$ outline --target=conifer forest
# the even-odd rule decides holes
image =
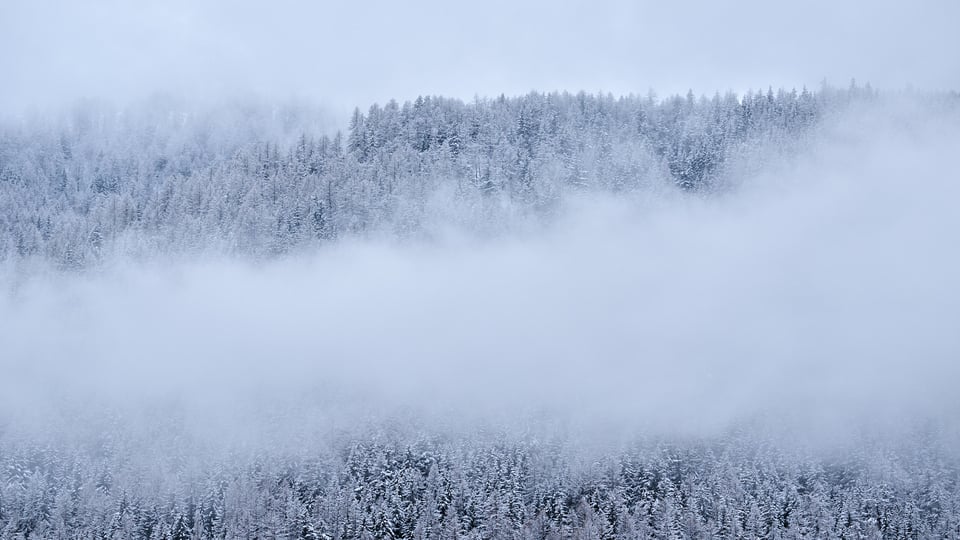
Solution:
[[[437,0],[329,2],[234,0],[116,1],[0,1],[0,540],[404,539],[409,540],[960,539],[960,32],[960,4],[946,0],[775,5],[750,0],[674,3],[650,0],[488,0],[468,5]]]

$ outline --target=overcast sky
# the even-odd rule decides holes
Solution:
[[[123,1],[7,0],[0,2],[0,102],[7,111],[90,96],[121,100],[162,92],[209,98],[248,93],[279,99],[295,96],[326,104],[339,111],[393,98],[403,101],[421,94],[441,94],[465,98],[551,89],[646,93],[651,88],[662,94],[693,89],[698,93],[772,86],[818,85],[822,79],[844,86],[852,78],[884,88],[918,87],[932,89],[960,89],[960,2],[949,0],[845,2],[818,0],[794,3],[748,0],[738,2],[590,0],[546,1],[491,0],[474,2],[426,1],[162,0]]]

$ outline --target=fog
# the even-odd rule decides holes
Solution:
[[[183,411],[200,433],[250,437],[269,444],[289,443],[309,425],[346,427],[403,413],[455,423],[510,421],[544,414],[574,419],[583,427],[710,435],[749,418],[766,417],[805,435],[831,437],[855,425],[888,430],[912,420],[934,418],[955,429],[958,421],[960,261],[956,248],[958,186],[952,163],[960,146],[960,130],[954,116],[939,117],[888,102],[881,110],[860,108],[831,123],[802,154],[741,178],[738,187],[720,196],[668,195],[581,199],[569,204],[554,223],[485,239],[452,233],[430,241],[348,241],[311,254],[258,263],[226,259],[144,263],[117,261],[85,274],[39,276],[8,288],[0,301],[0,421],[9,431],[68,432],[102,407],[136,418],[145,410]]]
[[[960,38],[954,30],[960,7],[951,0],[879,1],[868,4],[815,1],[788,8],[754,0],[720,4],[701,0],[680,3],[645,1],[510,2],[499,0],[460,6],[434,0],[400,3],[376,0],[358,2],[242,1],[149,1],[133,4],[119,1],[9,0],[0,4],[0,112],[59,105],[87,97],[119,101],[140,99],[158,92],[214,101],[252,94],[278,100],[297,96],[319,101],[345,119],[351,109],[395,98],[402,101],[427,93],[470,99],[474,96],[517,95],[533,90],[579,90],[645,94],[651,88],[664,93],[739,91],[777,85],[815,88],[824,80],[843,86],[852,78],[891,90],[911,85],[930,90],[956,88],[960,82]]]

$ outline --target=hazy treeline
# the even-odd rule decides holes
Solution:
[[[383,232],[404,236],[449,226],[484,232],[507,228],[519,217],[549,215],[560,207],[569,193],[675,189],[698,190],[722,188],[724,175],[760,166],[767,150],[790,151],[823,117],[853,101],[874,99],[873,90],[852,86],[846,90],[756,92],[743,95],[648,97],[553,93],[463,101],[434,97],[372,106],[366,114],[355,111],[347,134],[326,135],[304,107],[271,108],[243,104],[204,113],[162,99],[122,110],[90,103],[60,115],[29,117],[5,121],[0,128],[0,260],[38,259],[68,268],[84,266],[109,254],[132,255],[205,252],[267,256],[354,233]]]
[[[6,119],[0,129],[0,261],[35,278],[0,300],[0,538],[960,538],[960,477],[957,392],[956,183],[951,175],[958,133],[958,94],[928,95],[898,103],[856,86],[844,90],[669,98],[552,94],[464,102],[433,97],[357,111],[346,134],[324,134],[323,119],[307,108],[232,105],[207,112],[160,100],[126,110],[91,104],[59,116]],[[417,236],[455,227],[487,234],[558,216],[548,234],[415,246],[343,240],[362,235]],[[151,257],[156,264],[122,264],[91,274],[28,272],[48,264],[68,269],[92,266],[118,255]],[[265,258],[334,242],[342,248],[261,264],[192,255],[229,254]],[[579,209],[579,195],[602,195]],[[530,422],[523,411],[552,411]]]
[[[164,436],[139,449],[121,434],[108,429],[72,450],[4,441],[0,458],[0,533],[5,538],[135,538],[176,540],[218,538],[542,538],[624,539],[641,538],[953,538],[960,534],[960,486],[955,452],[948,451],[934,429],[917,431],[908,444],[860,440],[859,450],[833,458],[784,449],[738,430],[721,437],[676,443],[646,439],[594,458],[556,437],[544,439],[477,433],[467,439],[374,431],[366,437],[329,441],[284,457],[274,452],[247,454],[245,458],[204,463],[202,448],[191,446],[191,438],[162,420],[156,429]]]

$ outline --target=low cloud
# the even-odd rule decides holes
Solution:
[[[960,138],[955,119],[920,116],[904,106],[892,111],[854,111],[826,129],[807,152],[744,179],[739,188],[721,196],[578,200],[547,228],[491,239],[401,243],[348,242],[311,254],[260,264],[230,260],[167,264],[116,263],[94,274],[35,278],[0,300],[0,336],[3,342],[0,418],[7,429],[53,431],[78,412],[62,405],[104,404],[133,415],[161,403],[176,404],[208,432],[292,439],[304,423],[329,421],[341,426],[406,410],[437,417],[488,420],[551,412],[578,419],[587,425],[681,433],[711,433],[756,415],[783,420],[810,433],[832,433],[853,420],[889,427],[904,419],[935,418],[954,426],[958,417],[960,270],[955,234],[960,225],[954,202],[960,194],[952,164]]]

